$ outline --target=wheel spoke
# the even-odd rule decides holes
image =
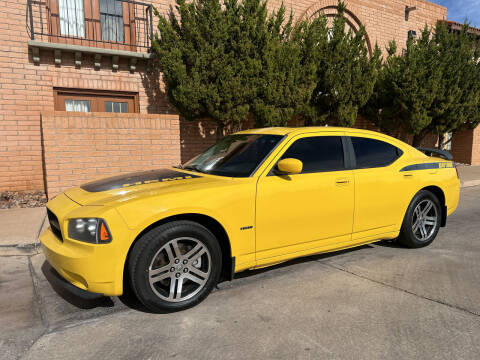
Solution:
[[[423,223],[420,227],[420,228],[422,239],[425,239],[427,236],[427,231],[424,224]]]
[[[181,256],[182,255],[179,248],[177,240],[173,240],[171,241],[171,245],[172,247],[174,252],[174,256],[177,258]]]
[[[179,278],[177,281],[177,289],[175,299],[179,299],[181,298],[183,282],[183,278]]]
[[[421,213],[420,207],[418,206],[417,206],[414,211],[415,216],[416,214],[417,219],[420,217]]]
[[[430,201],[428,201],[422,212],[423,215],[426,215],[431,209],[433,207],[433,203]]]
[[[428,219],[424,220],[424,225],[436,226],[434,225],[436,225],[436,221],[434,220],[426,220]]]
[[[150,277],[154,277],[155,275],[160,274],[166,272],[168,272],[170,270],[171,264],[168,264],[166,265],[156,269],[150,269],[149,272]]]
[[[150,274],[150,283],[155,283],[168,278],[171,276],[169,271],[164,273],[163,273],[156,276]]]
[[[190,267],[189,271],[194,275],[200,278],[206,279],[208,277],[208,273],[201,270],[195,267]]]
[[[174,299],[176,285],[177,279],[174,277],[171,278],[169,294],[168,298],[170,299]]]
[[[166,244],[168,245],[164,248],[167,254],[169,264],[173,264],[175,257],[170,246],[170,244]]]
[[[199,243],[197,243],[197,245],[187,252],[184,256],[188,259],[190,259],[200,251],[202,251],[204,248],[203,244]]]
[[[195,277],[192,273],[188,273],[184,275],[184,278],[191,280],[191,281],[200,285],[203,285],[206,281],[206,279],[202,279],[196,276]]]
[[[413,233],[416,233],[420,225],[420,221],[418,219],[414,224],[414,226],[412,228]]]

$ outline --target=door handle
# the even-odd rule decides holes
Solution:
[[[335,183],[338,185],[344,185],[344,186],[349,184],[350,183],[350,179],[346,178],[340,178],[336,179]]]
[[[407,173],[403,175],[405,178],[409,178],[413,177],[413,174],[409,173]]]

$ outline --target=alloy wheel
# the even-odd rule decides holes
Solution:
[[[426,199],[417,204],[413,212],[412,231],[417,240],[422,241],[427,241],[432,235],[435,231],[437,225],[438,219],[437,209],[435,205],[432,200]]]
[[[150,287],[157,296],[162,299],[171,302],[178,302],[186,300],[194,296],[203,289],[210,275],[212,265],[210,252],[206,246],[200,241],[191,237],[179,237],[168,242],[157,251],[150,264],[148,272]]]

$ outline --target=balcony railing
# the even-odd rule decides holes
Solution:
[[[27,7],[27,29],[31,42],[45,42],[50,43],[51,47],[56,49],[61,47],[54,44],[62,44],[75,46],[81,48],[87,47],[131,52],[144,53],[150,52],[153,29],[152,5],[130,0],[28,0]]]

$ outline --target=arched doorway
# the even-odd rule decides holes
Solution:
[[[311,18],[319,15],[317,14],[322,14],[326,16],[330,25],[332,23],[334,18],[338,11],[337,2],[336,0],[323,0],[313,5],[305,11],[299,19]],[[354,6],[347,4],[347,8],[344,13],[344,16],[346,20],[346,31],[351,29],[354,33],[358,32],[361,26],[365,26],[355,14],[354,11]],[[372,49],[371,42],[369,38],[367,28],[366,31],[366,36],[365,36],[367,48],[371,56],[372,54]]]

